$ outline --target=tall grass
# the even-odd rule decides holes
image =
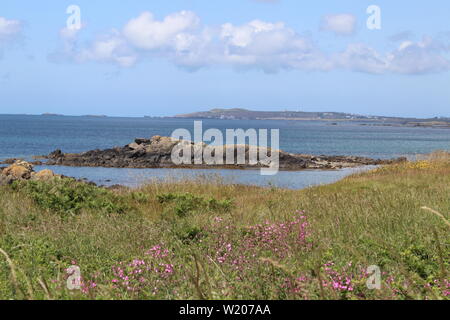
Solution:
[[[119,189],[112,191],[71,182],[51,182],[42,185],[34,183],[0,188],[0,247],[3,258],[0,262],[0,298],[10,299],[320,299],[446,299],[450,294],[448,276],[450,244],[448,220],[450,209],[450,156],[446,153],[440,153],[421,160],[388,166],[350,176],[334,184],[309,188],[301,191],[222,184],[219,180],[155,181],[136,189]],[[81,290],[67,290],[67,267],[77,265],[81,270]],[[365,282],[371,277],[366,268],[373,265],[379,266],[382,273],[380,290],[369,290]]]

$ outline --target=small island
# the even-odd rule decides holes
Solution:
[[[149,139],[145,138],[134,139],[135,141],[125,146],[102,150],[93,150],[76,154],[64,153],[60,150],[56,150],[48,155],[40,157],[46,160],[46,165],[57,165],[79,167],[102,167],[125,168],[165,168],[224,169],[252,169],[261,168],[267,166],[258,158],[259,161],[255,164],[249,164],[249,157],[250,145],[234,145],[234,164],[220,164],[216,165],[202,164],[193,164],[194,149],[199,146],[190,141],[178,140],[167,137],[155,136]],[[406,158],[401,158],[386,160],[369,158],[354,156],[332,156],[322,155],[318,156],[302,154],[295,154],[282,151],[279,151],[279,170],[332,169],[348,168],[366,165],[380,165],[396,163],[406,161]],[[172,151],[176,146],[189,144],[192,149],[191,155],[192,159],[192,164],[173,164],[171,157]],[[240,147],[245,153],[246,164],[238,164],[236,158]],[[229,146],[224,146],[224,149],[231,147]],[[275,152],[269,149],[268,152]],[[203,143],[203,147],[208,146]],[[224,158],[222,163],[226,163]]]

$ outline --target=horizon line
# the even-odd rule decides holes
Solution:
[[[379,115],[359,113],[355,113],[340,111],[315,111],[293,110],[254,110],[242,108],[214,108],[204,111],[196,111],[184,113],[180,113],[176,115],[144,115],[146,114],[138,115],[119,115],[97,114],[63,114],[51,112],[35,113],[0,113],[1,116],[33,116],[78,117],[106,118],[183,118],[179,115],[187,115],[195,113],[200,113],[209,112],[216,109],[227,111],[233,110],[240,109],[244,111],[257,112],[271,112],[275,113],[290,112],[319,113],[341,113],[351,115],[363,116],[368,117],[391,118],[414,119],[426,120],[429,119],[450,119],[450,115],[448,116],[439,115],[424,117],[392,115],[392,116],[383,115]],[[326,119],[320,119],[323,120],[328,120]],[[185,117],[186,119],[189,117]]]

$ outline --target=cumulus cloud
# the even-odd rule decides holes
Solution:
[[[334,33],[338,35],[350,35],[355,32],[357,20],[355,16],[351,14],[336,14],[332,15],[327,15],[323,17],[321,26],[321,30],[325,31],[329,31]]]
[[[123,36],[133,45],[138,48],[143,49],[150,50],[173,46],[177,39],[184,36],[185,37],[199,25],[200,20],[195,13],[188,11],[183,11],[166,16],[163,21],[156,21],[152,13],[148,12],[144,12],[138,17],[129,21],[123,29]]]
[[[329,67],[320,51],[309,38],[300,35],[280,22],[276,23],[269,23],[258,20],[255,20],[240,26],[235,26],[229,23],[222,25],[220,35],[220,39],[224,47],[222,58],[222,62],[228,64],[262,68],[266,71],[276,71],[279,69],[286,69],[297,68],[313,70],[327,70]]]
[[[114,63],[122,67],[129,67],[135,64],[138,58],[137,55],[118,31],[113,30],[108,34],[100,37],[94,41],[83,47],[78,44],[78,35],[82,29],[72,29],[64,28],[60,30],[60,37],[62,41],[62,47],[48,56],[50,61],[59,63],[68,61],[80,63],[92,61],[97,62]]]
[[[133,50],[129,48],[127,43],[120,37],[114,34],[111,34],[100,39],[96,41],[89,47],[81,50],[76,57],[79,61],[86,61],[109,62],[116,63],[123,67],[128,67],[132,66],[136,63],[137,59],[137,55]]]
[[[377,52],[376,50],[362,43],[352,43],[347,46],[346,50],[338,54],[334,55],[333,59],[335,67],[355,71],[368,73],[377,74],[385,73],[388,68],[386,57]]]
[[[342,52],[326,53],[308,36],[302,35],[287,26],[282,22],[270,22],[255,20],[239,25],[225,23],[219,26],[208,26],[202,25],[198,16],[191,11],[182,11],[167,16],[159,21],[149,12],[145,12],[126,23],[121,30],[112,30],[109,34],[101,36],[86,45],[80,46],[78,42],[78,31],[62,29],[60,35],[63,44],[61,49],[53,57],[54,61],[68,60],[80,63],[89,61],[113,63],[123,67],[131,67],[140,60],[155,58],[167,59],[178,66],[191,70],[196,70],[203,67],[222,66],[243,69],[251,68],[271,72],[277,72],[281,70],[329,71],[339,69],[376,74],[390,73],[409,74],[418,74],[449,71],[448,53],[450,48],[430,37],[425,37],[420,41],[400,41],[397,47],[389,52],[381,52],[363,43],[351,43]],[[354,31],[356,19],[345,15],[338,15],[327,20],[328,30],[341,34],[348,34]]]

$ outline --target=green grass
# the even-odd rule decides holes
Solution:
[[[57,180],[49,182],[23,182],[0,188],[0,270],[0,298],[5,299],[426,299],[447,299],[449,292],[448,272],[449,266],[450,158],[449,154],[436,154],[425,161],[388,166],[369,172],[354,175],[334,184],[298,191],[223,184],[219,182],[187,181],[176,183],[152,183],[135,190],[108,190],[70,180]],[[377,265],[382,271],[381,290],[369,290],[366,285],[367,275],[364,271],[371,265]],[[82,290],[67,290],[67,268],[72,265],[81,267]],[[444,216],[421,209],[425,205]]]

